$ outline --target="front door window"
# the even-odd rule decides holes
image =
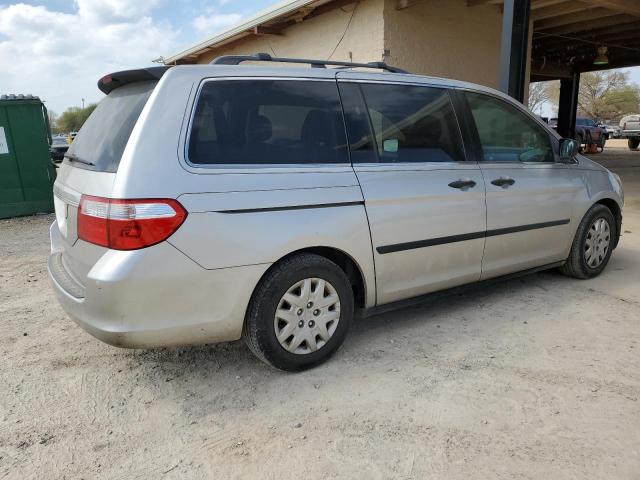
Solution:
[[[483,154],[483,160],[487,162],[554,162],[554,156],[550,134],[542,127],[524,113],[506,102],[487,95],[469,92],[464,92],[471,110],[476,125]]]

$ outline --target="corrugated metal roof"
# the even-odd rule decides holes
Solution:
[[[224,44],[251,34],[253,29],[260,26],[264,26],[270,22],[281,19],[284,17],[295,15],[296,12],[308,9],[312,10],[322,5],[332,2],[334,0],[287,0],[278,3],[248,19],[246,19],[222,32],[210,37],[183,51],[169,56],[165,58],[158,59],[168,65],[173,64],[188,57],[193,57],[201,54],[208,50],[218,47]]]

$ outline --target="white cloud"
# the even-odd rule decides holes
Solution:
[[[73,13],[54,12],[43,6],[34,6],[21,3],[0,6],[0,63],[2,70],[0,77],[0,93],[31,93],[45,99],[48,107],[60,113],[69,106],[80,105],[83,97],[87,102],[99,100],[102,95],[96,87],[97,80],[104,74],[119,70],[148,66],[151,60],[170,50],[177,33],[170,25],[159,23],[149,15],[160,0],[76,0],[77,10]]]
[[[154,7],[158,6],[161,0],[75,0],[78,10],[78,14],[82,17],[100,23],[104,23],[118,21],[130,21],[142,16],[148,15]]]
[[[241,15],[236,13],[226,14],[218,14],[211,12],[197,17],[193,20],[193,26],[200,32],[204,34],[212,34],[226,27],[239,22],[242,17]]]

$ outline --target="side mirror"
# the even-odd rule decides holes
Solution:
[[[569,162],[573,161],[576,156],[579,152],[580,144],[577,140],[568,138],[563,138],[560,142],[560,160],[564,162]]]

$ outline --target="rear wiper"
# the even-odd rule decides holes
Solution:
[[[64,158],[66,158],[73,162],[76,162],[91,166],[95,166],[95,164],[94,163],[83,159],[74,154],[70,153],[66,154],[65,154]]]

